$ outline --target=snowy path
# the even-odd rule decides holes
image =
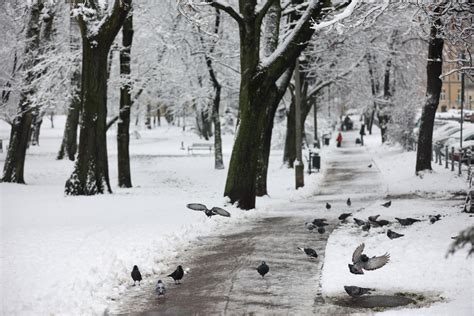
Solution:
[[[380,185],[377,168],[366,168],[371,159],[363,148],[351,147],[337,151],[328,163],[329,169],[320,186],[318,196],[305,200],[282,205],[274,210],[275,214],[285,214],[277,217],[266,217],[240,228],[239,232],[220,236],[200,239],[175,264],[182,264],[184,268],[190,268],[190,273],[185,276],[181,285],[173,285],[171,278],[161,277],[168,285],[168,292],[165,298],[157,299],[150,285],[132,288],[110,313],[136,313],[177,315],[192,314],[260,314],[264,313],[279,314],[346,314],[355,310],[327,304],[321,296],[320,281],[325,249],[329,234],[338,222],[336,217],[348,208],[344,203],[349,195],[356,205],[351,207],[353,212],[359,203],[356,194],[370,191],[379,198],[384,194],[384,187]],[[330,224],[325,234],[309,233],[304,227],[303,223],[317,217],[327,217]],[[297,246],[315,248],[320,258],[311,260],[297,250]],[[257,273],[255,269],[263,259],[270,267],[270,273],[263,280]],[[334,207],[329,211],[325,210],[323,201],[330,201]]]

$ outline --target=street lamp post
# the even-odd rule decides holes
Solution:
[[[304,166],[302,156],[302,132],[301,124],[302,126],[301,117],[301,87],[299,65],[299,61],[297,57],[294,73],[295,81],[295,113],[296,149],[296,162],[294,166],[295,172],[295,185],[296,189],[304,186]]]

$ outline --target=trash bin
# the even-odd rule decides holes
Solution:
[[[319,170],[320,168],[321,157],[316,153],[314,154],[312,154],[312,168],[315,169]]]
[[[325,146],[329,146],[330,142],[330,138],[329,137],[325,137],[324,140],[324,144]]]

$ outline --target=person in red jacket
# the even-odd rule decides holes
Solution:
[[[341,143],[343,138],[342,139],[342,135],[340,131],[336,139],[337,143],[337,147],[341,147]]]

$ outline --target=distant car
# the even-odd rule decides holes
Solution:
[[[341,127],[342,130],[352,130],[354,126],[354,124],[350,117],[348,116],[346,116],[343,121]]]

